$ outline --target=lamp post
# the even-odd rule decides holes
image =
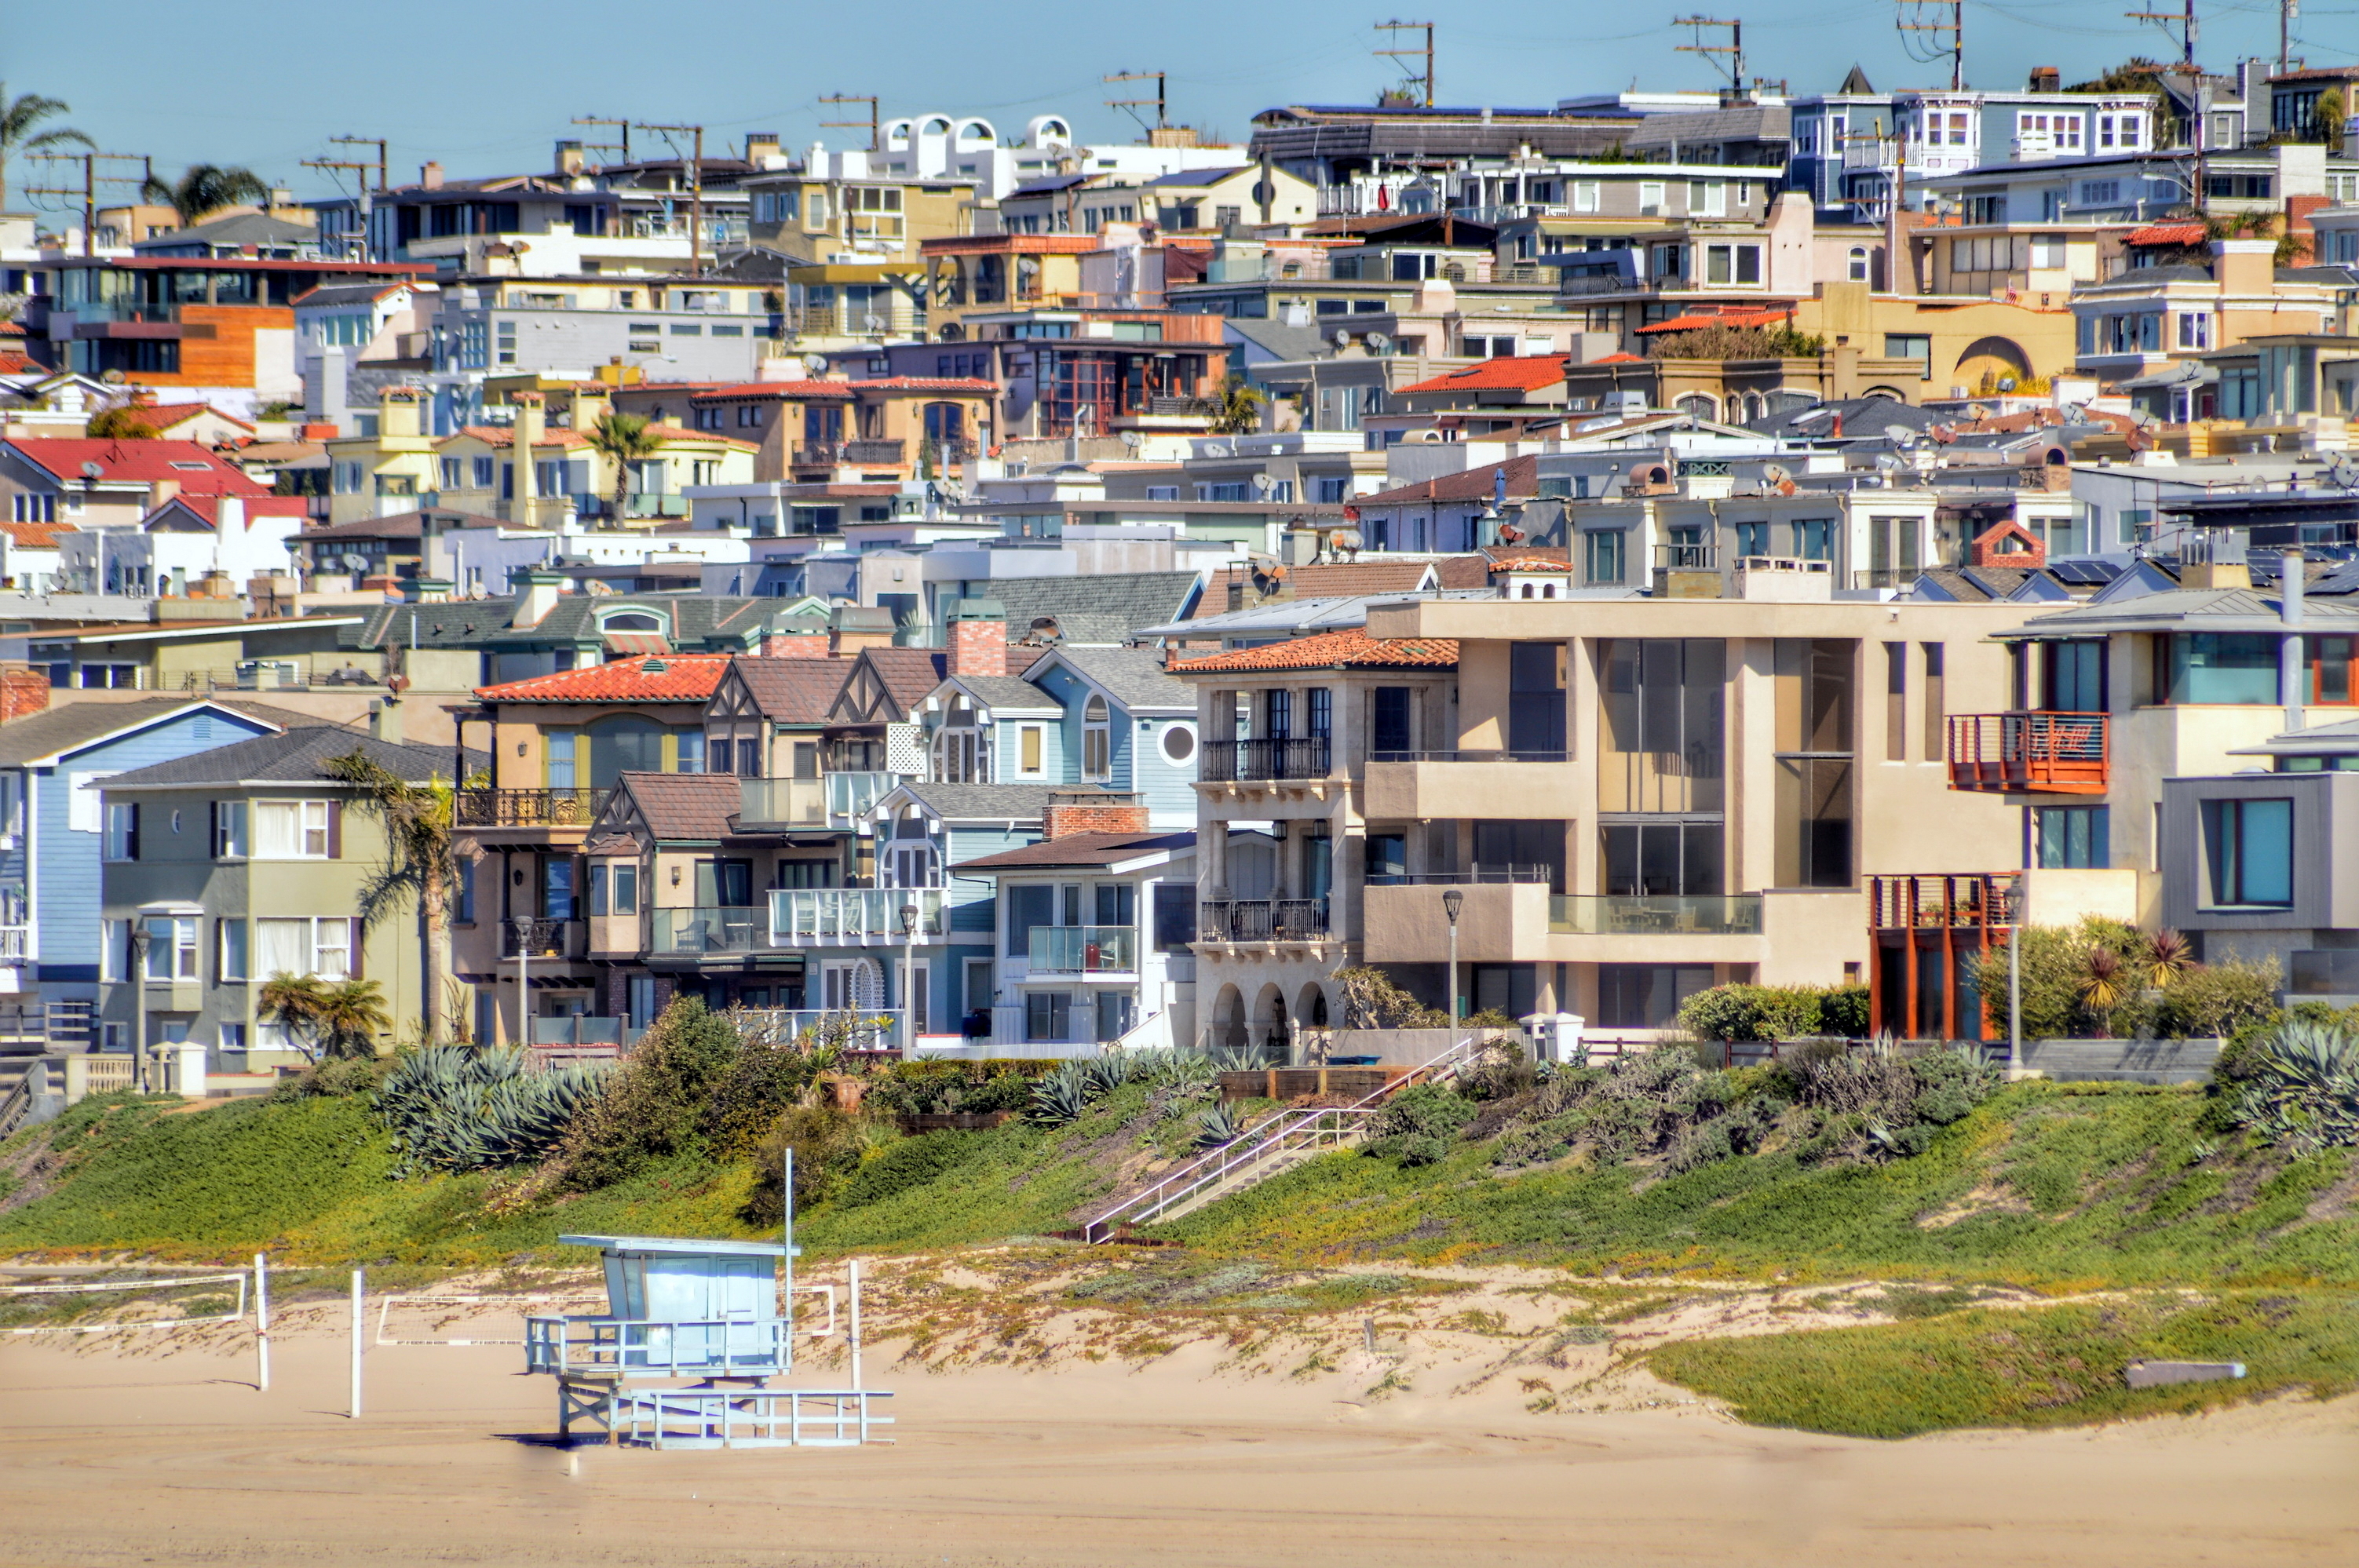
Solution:
[[[129,976],[133,1011],[135,1070],[141,1093],[153,1092],[154,1087],[150,1082],[145,993],[147,960],[151,936],[144,919],[135,918],[131,924],[129,941]]]
[[[1449,924],[1449,937],[1448,1006],[1451,1026],[1455,1027],[1460,1018],[1458,939],[1459,920],[1464,899],[1463,891],[1451,887],[1442,893],[1442,902]]]
[[[512,917],[511,924],[516,945],[518,991],[518,1044],[528,1047],[531,1044],[528,982],[528,958],[533,923],[530,917]]]
[[[916,980],[914,953],[914,935],[920,912],[916,903],[906,903],[900,906],[898,913],[905,937],[905,973],[903,991],[904,1031],[904,1050],[914,1055],[916,1036]]]

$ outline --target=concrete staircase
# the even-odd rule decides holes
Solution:
[[[2112,1081],[2158,1084],[2198,1083],[2207,1079],[2224,1043],[2216,1038],[2181,1041],[2148,1040],[2048,1040],[2023,1044],[2022,1065],[2060,1081]]]

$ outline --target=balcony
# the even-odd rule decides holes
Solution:
[[[1134,975],[1137,972],[1137,934],[1135,926],[1035,926],[1029,933],[1028,955],[1030,974]]]
[[[842,461],[851,464],[874,465],[899,465],[904,462],[905,444],[902,440],[869,439],[848,440],[842,444]]]
[[[1371,752],[1364,773],[1364,813],[1373,819],[1461,818],[1476,813],[1469,802],[1513,798],[1519,816],[1575,817],[1584,809],[1578,770],[1566,766],[1566,752],[1537,749],[1499,751],[1479,750]]]
[[[33,928],[28,925],[0,925],[0,964],[16,964],[28,960],[33,955]]]
[[[1867,878],[1871,929],[2003,929],[2013,924],[2012,915],[2019,895],[2022,872],[1875,876]]]
[[[747,778],[741,780],[740,827],[745,828],[773,826],[819,827],[828,826],[828,781],[821,779],[767,779]]]
[[[1199,942],[1310,942],[1329,939],[1329,906],[1326,898],[1203,901],[1200,905]]]
[[[842,772],[825,774],[827,813],[832,827],[853,828],[864,822],[877,801],[902,782],[901,775],[882,772]]]
[[[915,905],[919,912],[915,935],[923,940],[940,935],[945,928],[945,895],[941,889],[777,889],[770,894],[770,945],[784,946],[826,944],[889,946],[905,940],[900,912],[905,905]]]
[[[2021,711],[2008,713],[1951,716],[1947,721],[1947,752],[1951,788],[1976,792],[2092,795],[2104,794],[2109,785],[2109,719],[2106,714],[2089,712]]]
[[[1554,895],[1549,900],[1549,923],[1551,932],[1580,935],[1757,935],[1763,931],[1761,894],[1723,895]]]
[[[513,917],[501,921],[501,957],[513,958],[563,960],[581,956],[584,925],[582,921],[541,917]]]
[[[603,809],[612,791],[602,788],[473,789],[458,792],[453,816],[457,826],[464,827],[587,827]]]
[[[773,946],[767,913],[759,906],[701,906],[653,909],[649,949],[651,957],[749,953]]]
[[[1265,739],[1205,742],[1201,751],[1201,779],[1214,782],[1301,780],[1324,779],[1332,768],[1332,741],[1325,738],[1308,739]]]

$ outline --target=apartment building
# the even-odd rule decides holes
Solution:
[[[2180,264],[2135,268],[2074,289],[2071,302],[2077,326],[2076,369],[2136,395],[2139,403],[2177,422],[2207,417],[2256,418],[2265,412],[2257,390],[2212,369],[2211,353],[2259,339],[2330,333],[2348,312],[2354,278],[2341,267],[2279,268],[2272,239],[2232,238],[2208,242],[2209,265]]]

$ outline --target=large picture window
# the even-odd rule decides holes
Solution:
[[[255,921],[256,972],[265,979],[283,975],[340,980],[353,978],[354,921],[349,917],[321,917],[314,918],[263,918]]]
[[[323,859],[332,857],[332,803],[321,800],[303,801],[264,801],[254,804],[256,858],[264,859]]]
[[[2293,891],[2293,832],[2291,799],[2216,799],[2201,803],[2210,906],[2280,908],[2291,905]]]
[[[2181,704],[2217,704],[2270,706],[2278,703],[2278,638],[2272,633],[2184,633],[2169,636],[2164,686],[2168,702]]]

